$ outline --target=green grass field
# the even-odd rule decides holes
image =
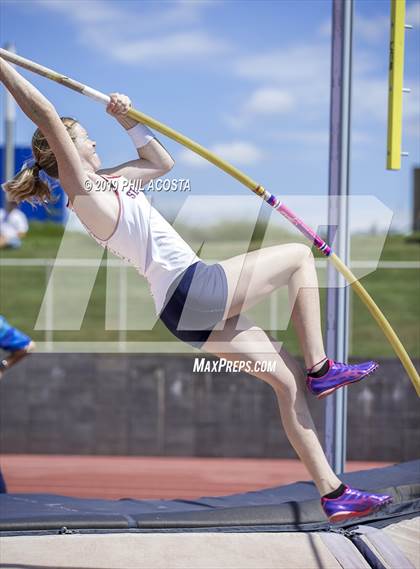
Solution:
[[[3,250],[0,256],[2,262],[13,261],[15,266],[0,265],[0,312],[14,324],[41,342],[46,338],[44,329],[34,330],[46,289],[47,273],[44,266],[19,266],[18,260],[55,259],[63,238],[63,229],[59,225],[33,223],[21,249],[17,250]],[[372,296],[392,325],[412,357],[420,357],[420,335],[419,328],[420,306],[420,271],[416,269],[379,269],[361,278],[362,284]],[[115,296],[108,302],[109,320],[105,323],[107,279],[113,278],[118,284],[119,269],[113,269],[107,274],[104,262],[97,274],[80,330],[55,330],[50,338],[56,341],[97,342],[108,342],[119,340],[119,330],[111,329],[118,320],[118,287],[111,288]],[[128,341],[176,341],[159,322],[153,326],[153,305],[146,283],[129,267],[126,271],[128,286],[128,310],[126,316],[129,327],[124,337]],[[351,355],[359,357],[392,357],[393,353],[379,328],[356,295],[351,293],[351,326],[350,345]],[[219,260],[244,251],[245,234],[241,225],[227,228],[225,223],[224,227],[195,231],[185,227],[182,233],[191,245],[206,242],[202,257],[209,260]],[[408,240],[402,235],[387,236],[380,261],[420,261],[420,248],[417,240]],[[85,277],[84,269],[70,268],[65,269],[59,304],[64,309],[76,310],[81,302],[78,293],[79,285]],[[285,328],[273,332],[294,353],[299,353],[298,343],[292,328],[287,322],[287,304],[284,292],[279,291],[277,299],[278,328]],[[73,251],[69,257],[95,258],[100,248],[87,236],[72,232],[66,251]],[[355,236],[352,240],[353,259],[371,260],[380,247],[380,236]],[[268,299],[248,313],[260,326],[271,329],[273,321],[273,306]],[[301,240],[299,237],[278,230],[261,242],[261,232],[256,231],[251,248]],[[322,306],[324,312],[325,288],[320,288]],[[151,330],[137,330],[139,324],[146,328],[150,325]]]

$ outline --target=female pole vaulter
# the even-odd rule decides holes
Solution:
[[[0,56],[0,79],[24,112],[37,127],[32,142],[35,162],[3,186],[11,200],[37,203],[47,202],[51,196],[49,185],[39,177],[40,170],[58,180],[68,196],[71,206],[92,237],[101,245],[131,264],[148,280],[159,317],[176,337],[208,353],[234,361],[254,363],[251,374],[271,385],[277,397],[282,421],[289,440],[315,482],[324,511],[332,522],[369,515],[392,501],[391,496],[374,494],[351,488],[342,483],[330,467],[317,436],[315,427],[307,405],[305,387],[317,397],[325,397],[343,386],[362,380],[378,367],[373,361],[351,366],[334,362],[325,353],[322,338],[318,286],[313,256],[309,248],[301,244],[288,244],[266,248],[210,265],[203,262],[165,219],[153,208],[135,182],[145,184],[169,171],[175,162],[147,127],[126,116],[131,104],[127,96],[113,93],[106,111],[116,118],[128,132],[138,152],[138,158],[117,166],[102,170],[95,144],[78,120],[60,117],[51,102]],[[288,286],[293,323],[297,331],[307,370],[306,377],[297,361],[270,336],[241,313],[257,303],[280,286]],[[259,372],[258,362],[269,359],[274,364],[272,372]],[[239,314],[241,330],[236,329]]]

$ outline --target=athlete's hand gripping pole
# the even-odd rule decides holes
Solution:
[[[135,109],[130,109],[127,115],[176,141],[220,168],[257,194],[299,229],[325,256],[329,258],[336,268],[344,277],[361,299],[382,330],[400,360],[412,382],[418,396],[420,397],[420,378],[409,356],[401,342],[389,323],[379,308],[351,271],[321,238],[273,195],[252,179],[236,168],[196,142],[149,116]],[[0,49],[0,56],[8,61],[61,84],[106,105],[109,103],[110,97],[81,83],[4,49]]]

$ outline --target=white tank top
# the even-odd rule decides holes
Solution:
[[[89,232],[96,241],[115,255],[126,261],[136,268],[139,273],[147,279],[153,298],[157,315],[162,310],[167,290],[176,277],[192,264],[200,260],[191,248],[174,229],[150,203],[143,191],[136,188],[129,188],[129,183],[127,179],[121,176],[102,176],[118,184],[116,189],[120,204],[120,213],[116,228],[110,238],[105,241],[98,238],[87,228]]]

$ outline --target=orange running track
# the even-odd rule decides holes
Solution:
[[[45,493],[88,498],[116,499],[127,497],[138,499],[167,499],[180,498],[189,499],[204,496],[214,496],[258,490],[264,488],[282,485],[310,478],[300,460],[282,459],[268,459],[165,457],[87,456],[61,455],[18,455],[6,454],[0,456],[0,463],[9,493]],[[393,463],[347,461],[346,472],[385,466]]]

